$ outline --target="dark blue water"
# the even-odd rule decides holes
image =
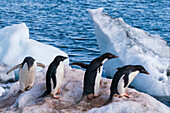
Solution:
[[[31,0],[2,0],[0,3],[0,29],[6,26],[19,23],[25,23],[29,27],[30,33],[30,38],[36,40],[45,44],[51,45],[60,49],[64,51],[68,54],[70,58],[70,62],[78,61],[82,61],[88,63],[93,59],[99,56],[100,54],[95,36],[94,27],[87,10],[88,9],[104,7],[104,12],[108,13],[112,17],[122,17],[126,23],[130,25],[144,30],[152,34],[156,34],[162,36],[167,42],[170,47],[170,1],[166,0],[112,0],[114,1],[108,0],[86,0],[82,1],[64,0],[37,0],[39,1]],[[169,101],[165,102],[170,107],[170,97],[164,99]]]

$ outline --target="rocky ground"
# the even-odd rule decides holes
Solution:
[[[110,104],[106,106],[102,106],[107,100],[109,96],[110,91],[111,79],[102,78],[100,85],[100,96],[91,100],[89,100],[85,97],[82,101],[77,104],[77,102],[81,97],[81,96],[83,89],[83,79],[84,71],[79,69],[73,69],[69,66],[65,66],[65,74],[63,84],[61,90],[62,92],[59,99],[54,99],[49,95],[45,97],[41,98],[37,98],[46,90],[45,83],[45,75],[47,68],[47,67],[41,71],[37,73],[36,81],[34,86],[32,89],[21,94],[18,94],[19,88],[19,82],[14,83],[11,87],[8,93],[4,98],[0,100],[0,112],[9,113],[14,113],[12,112],[19,113],[21,112],[26,113],[47,113],[45,112],[52,113],[75,113],[88,112],[90,113],[95,112],[99,113],[103,112],[112,113],[110,112],[119,113],[123,112],[126,113],[132,113],[141,112],[152,113],[150,112],[159,113],[166,113],[170,112],[170,108],[163,104],[147,94],[138,92],[134,89],[132,89],[128,88],[127,90],[128,94],[129,92],[130,98],[122,97],[124,98],[115,97]]]

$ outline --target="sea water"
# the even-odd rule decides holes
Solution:
[[[40,0],[36,1],[32,0],[4,0],[0,2],[0,29],[13,24],[24,23],[29,27],[30,33],[30,38],[36,40],[45,44],[51,45],[60,49],[66,52],[69,56],[71,62],[79,61],[83,62],[88,63],[93,59],[101,55],[100,54],[95,36],[94,27],[93,23],[88,13],[87,9],[91,9],[95,8],[104,7],[104,12],[108,13],[111,17],[115,18],[119,17],[123,18],[125,22],[132,26],[137,28],[142,29],[152,34],[156,34],[161,36],[166,40],[168,45],[170,46],[170,1],[166,0],[115,0],[86,0],[82,1],[64,0]],[[159,100],[170,106],[170,97],[158,97]],[[105,77],[108,75],[104,73]]]

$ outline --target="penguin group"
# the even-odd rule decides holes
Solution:
[[[103,65],[106,61],[111,59],[118,58],[118,56],[112,54],[108,52],[107,52],[91,61],[90,64],[86,64],[82,62],[74,62],[69,65],[74,65],[79,66],[82,68],[86,69],[84,76],[84,80],[83,91],[81,99],[76,103],[79,103],[86,95],[87,99],[97,98],[99,95],[100,97],[99,91],[100,85],[100,81],[102,74],[103,69]],[[108,99],[103,105],[105,105],[109,104],[114,96],[118,96],[120,97],[124,96],[128,98],[129,98],[129,94],[125,92],[126,89],[137,75],[140,73],[149,74],[142,65],[124,65],[126,66],[116,68],[117,71],[113,77],[110,89],[110,95]],[[53,98],[57,99],[59,98],[58,93],[61,93],[60,88],[61,88],[64,75],[64,66],[63,62],[69,57],[67,57],[59,55],[54,58],[54,59],[49,66],[46,73],[46,90],[40,97],[40,98],[50,94]],[[7,72],[7,74],[14,70],[15,69],[19,68],[19,76],[20,92],[28,91],[29,90],[33,87],[36,75],[36,70],[37,66],[39,66],[45,69],[45,65],[36,61],[35,59],[29,56],[24,59],[23,62],[15,66]]]

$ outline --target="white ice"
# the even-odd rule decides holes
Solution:
[[[2,96],[2,93],[6,92],[5,91],[1,86],[0,89],[0,96]]]
[[[11,68],[7,65],[2,63],[0,63],[0,80],[1,82],[5,82],[9,80],[10,79],[11,79],[15,78],[14,72],[12,72],[8,74],[5,73]]]
[[[60,55],[66,56],[68,57],[68,55],[64,52],[55,47],[38,42],[32,39],[29,39],[29,30],[25,23],[20,23],[22,24],[18,24],[6,27],[2,29],[0,29],[0,62],[2,62],[12,67],[22,62],[25,57],[28,56],[32,56],[38,62],[40,62],[46,65],[49,65],[55,57],[55,56]],[[65,64],[69,65],[69,60],[67,59],[65,62]]]
[[[168,66],[170,66],[170,48],[165,40],[159,36],[153,35],[143,30],[138,29],[131,26],[125,23],[122,18],[113,18],[111,17],[107,14],[102,12],[103,8],[98,8],[100,9],[95,9],[89,10],[89,13],[94,23],[95,29],[95,33],[98,43],[99,48],[101,53],[102,54],[106,52],[110,52],[114,54],[119,56],[119,59],[110,60],[105,63],[104,67],[106,71],[109,76],[113,76],[115,72],[114,68],[121,66],[128,65],[134,65],[136,64],[143,65],[145,68],[150,74],[150,75],[139,74],[132,83],[131,85],[132,85],[137,89],[152,95],[166,96],[170,96],[170,78],[168,78],[167,74]]]

